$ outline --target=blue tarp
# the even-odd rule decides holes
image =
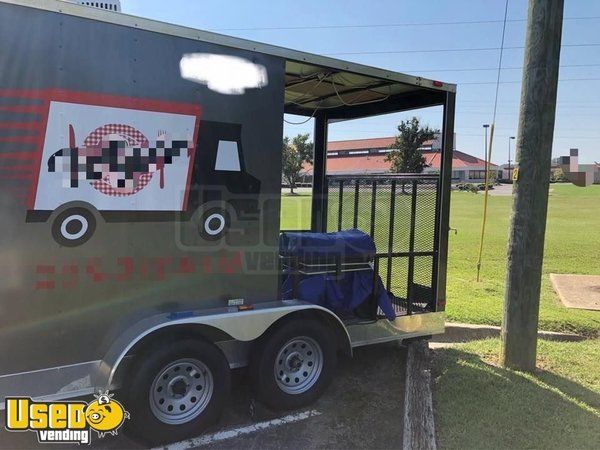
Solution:
[[[355,229],[329,233],[297,232],[290,232],[282,233],[279,243],[280,251],[280,255],[288,257],[297,257],[301,259],[309,260],[338,257],[344,260],[360,258],[364,259],[374,257],[376,252],[374,240],[367,234]]]
[[[334,273],[330,274],[299,275],[298,291],[294,297],[293,290],[293,276],[287,276],[282,287],[282,295],[283,299],[295,298],[325,307],[337,313],[349,313],[369,299],[373,292],[374,278],[373,270],[342,272],[339,278]],[[338,257],[342,262],[350,258],[358,258],[373,257],[375,253],[375,244],[370,236],[358,230],[349,230],[335,233],[283,233],[280,242],[280,248],[282,255],[310,259],[326,257],[328,259]],[[385,289],[379,275],[375,280],[379,284],[377,304],[389,320],[395,320],[395,312],[391,302],[389,294]]]

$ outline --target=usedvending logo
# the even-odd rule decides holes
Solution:
[[[96,399],[88,403],[79,401],[49,402],[36,402],[26,397],[6,397],[6,430],[19,432],[24,431],[36,432],[40,443],[67,443],[90,444],[92,430],[97,432],[99,438],[107,434],[116,435],[125,420],[131,417],[120,402],[112,398],[114,394],[110,394],[106,391],[95,395]]]

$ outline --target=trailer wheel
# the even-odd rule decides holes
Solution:
[[[54,220],[52,226],[52,233],[53,237],[58,244],[69,247],[75,247],[83,244],[88,241],[95,232],[96,222],[94,215],[87,209],[79,207],[75,208],[70,208],[60,213]]]
[[[227,232],[230,226],[230,214],[225,209],[219,208],[210,208],[201,214],[198,224],[199,233],[204,239],[213,241],[221,239]]]
[[[219,349],[209,343],[196,340],[181,340],[156,348],[139,356],[130,373],[132,378],[124,387],[127,392],[127,406],[131,412],[131,419],[127,430],[141,441],[154,445],[172,442],[198,435],[218,420],[229,395],[230,381],[230,370],[226,359]]]
[[[337,360],[336,349],[336,337],[332,330],[316,320],[288,321],[259,340],[253,351],[250,368],[254,389],[258,399],[274,409],[293,409],[307,405],[319,398],[332,379]]]

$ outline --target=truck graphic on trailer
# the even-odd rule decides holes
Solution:
[[[49,102],[47,121],[35,194],[27,218],[28,222],[51,221],[52,237],[61,245],[73,247],[85,243],[94,233],[98,215],[108,222],[196,220],[200,236],[208,240],[217,240],[226,233],[233,217],[258,218],[257,201],[235,199],[235,194],[250,194],[256,198],[261,188],[257,179],[246,172],[243,158],[240,125],[200,120],[200,108],[194,105],[137,101],[126,102],[128,108],[112,98],[99,104],[53,100]]]

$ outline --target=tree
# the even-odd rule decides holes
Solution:
[[[433,139],[439,131],[432,129],[428,126],[422,127],[418,118],[414,116],[412,119],[400,122],[397,128],[399,134],[396,136],[395,141],[390,147],[391,151],[387,154],[386,161],[391,162],[391,171],[398,173],[421,173],[428,165],[420,149],[425,141]]]
[[[309,141],[309,133],[304,134],[299,134],[291,139],[287,136],[283,138],[282,159],[282,173],[285,180],[289,185],[291,194],[294,194],[294,189],[299,178],[304,162],[312,164],[313,148],[313,143]]]
[[[553,170],[550,177],[550,182],[554,183],[559,182],[564,182],[568,181],[568,180],[563,171],[561,168],[556,168],[558,169]]]

